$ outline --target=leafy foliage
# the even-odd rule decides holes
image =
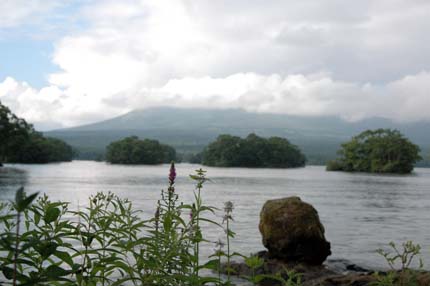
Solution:
[[[12,154],[15,154],[19,152],[19,146],[28,140],[29,135],[34,131],[33,127],[29,124],[23,119],[19,118],[14,114],[11,111],[7,106],[4,106],[0,101],[0,161],[7,161],[7,157]]]
[[[11,112],[9,108],[0,103],[0,161],[15,163],[43,163],[65,161],[70,161],[74,155],[72,148],[62,140],[44,137],[41,133],[36,132],[33,128],[31,124],[29,124],[23,119],[19,118]]]
[[[113,142],[107,146],[106,161],[115,164],[155,164],[168,163],[176,159],[176,150],[167,145],[161,144],[156,140],[145,139],[141,140],[135,136],[131,136],[118,141]]]
[[[420,245],[415,244],[411,241],[404,242],[401,249],[398,248],[394,242],[389,242],[390,250],[386,251],[382,249],[377,250],[377,253],[384,258],[390,268],[390,271],[384,275],[377,272],[375,274],[376,282],[372,285],[377,286],[413,286],[418,285],[417,276],[419,271],[410,268],[415,258],[419,256],[421,249]],[[423,263],[421,258],[419,258],[419,268],[423,269]]]
[[[226,135],[221,135],[205,149],[202,155],[202,161],[203,165],[229,167],[266,167],[283,168],[304,166],[306,159],[297,146],[291,144],[287,139],[278,137],[263,138],[251,133],[244,139],[236,136]]]
[[[19,149],[19,152],[12,154],[8,157],[8,162],[27,163],[41,163],[58,162],[71,161],[73,157],[74,152],[71,146],[60,140],[55,138],[44,137],[39,133],[35,132],[30,134],[27,141],[23,142]]]
[[[368,130],[352,138],[351,141],[344,143],[338,153],[341,157],[334,161],[328,162],[327,169],[333,171],[350,171],[380,173],[410,173],[413,169],[415,163],[421,159],[419,155],[420,148],[411,142],[398,131],[389,129],[379,129],[375,130]]]
[[[168,188],[162,191],[154,216],[147,219],[142,219],[142,212],[133,208],[132,203],[111,193],[99,193],[89,198],[87,207],[69,211],[69,204],[65,202],[53,202],[45,195],[34,201],[37,194],[26,196],[22,188],[17,191],[15,203],[0,204],[0,227],[3,231],[0,235],[0,281],[15,285],[77,285],[81,286],[110,285],[188,285],[193,286],[209,284],[214,285],[231,285],[229,281],[225,282],[218,278],[201,274],[202,269],[214,270],[211,261],[202,264],[199,249],[201,242],[208,242],[200,226],[201,222],[221,227],[217,222],[211,220],[216,209],[204,204],[202,197],[203,186],[208,180],[203,170],[198,170],[190,178],[195,180],[194,201],[190,204],[181,203],[175,188],[176,171],[172,163],[168,180]]]

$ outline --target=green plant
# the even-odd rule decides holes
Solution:
[[[415,244],[411,241],[404,242],[401,248],[397,247],[393,241],[389,243],[390,250],[386,251],[382,249],[378,249],[376,252],[384,258],[391,270],[385,275],[379,273],[375,273],[376,282],[373,285],[380,286],[412,286],[417,285],[417,271],[411,268],[415,258],[417,258],[420,254],[421,248],[419,244]],[[423,269],[423,262],[421,258],[419,258],[419,268]]]
[[[251,271],[251,275],[242,277],[254,284],[255,285],[257,285],[261,280],[265,278],[265,275],[258,275],[257,272],[258,268],[262,267],[264,263],[264,259],[261,258],[256,255],[252,255],[248,257],[244,257],[244,261],[247,267],[248,266],[249,267]]]
[[[234,238],[235,237],[235,233],[231,230],[230,225],[230,221],[234,220],[233,219],[232,214],[234,208],[234,204],[230,201],[228,201],[224,203],[224,213],[223,224],[225,221],[226,225],[225,231],[226,235],[227,247],[227,252],[225,255],[227,258],[227,263],[226,267],[227,273],[227,282],[230,283],[230,275],[232,271],[231,266],[231,262],[230,262],[232,255],[230,249],[230,238]]]
[[[419,154],[420,148],[405,137],[397,130],[385,129],[378,129],[376,130],[367,130],[354,137],[348,142],[342,144],[341,148],[338,152],[339,157],[337,160],[331,161],[327,164],[327,170],[332,171],[365,172],[378,173],[397,173],[404,174],[412,172],[416,162],[422,159]]]
[[[284,269],[287,276],[287,279],[283,278],[282,275],[279,274],[275,275],[282,284],[284,286],[301,286],[301,279],[302,275],[293,270]]]
[[[230,276],[227,282],[222,281],[221,276],[216,277],[201,275],[201,269],[220,270],[221,257],[227,257],[228,263],[231,256],[229,247],[227,255],[221,251],[217,253],[216,263],[212,260],[201,264],[200,247],[201,242],[208,242],[201,228],[201,223],[211,224],[222,229],[221,225],[210,219],[217,209],[204,204],[202,191],[204,183],[208,181],[204,170],[199,169],[191,178],[196,181],[193,203],[183,205],[175,189],[176,170],[172,162],[168,180],[168,188],[162,191],[153,218],[142,219],[142,212],[133,208],[132,202],[110,193],[98,193],[90,197],[85,207],[79,206],[77,210],[69,210],[68,202],[51,202],[46,194],[34,201],[37,194],[26,197],[22,188],[17,191],[15,203],[0,203],[0,266],[2,283],[16,285],[76,285],[80,286],[111,285],[177,285],[198,286],[207,284],[230,285]],[[227,223],[227,239],[233,237],[233,233]],[[231,216],[231,209],[225,212]],[[219,249],[223,248],[220,242]]]

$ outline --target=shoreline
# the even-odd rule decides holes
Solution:
[[[231,275],[247,283],[245,277],[250,277],[253,271],[258,275],[267,276],[256,285],[267,286],[279,286],[284,285],[278,280],[269,276],[281,277],[287,281],[288,275],[292,273],[297,276],[300,276],[301,286],[372,286],[378,281],[378,277],[385,277],[390,273],[390,269],[371,269],[352,263],[352,261],[344,259],[328,259],[323,265],[311,265],[299,262],[287,262],[275,258],[271,258],[267,251],[261,251],[254,254],[263,259],[264,263],[259,267],[253,270],[249,268],[244,261],[232,261],[230,267],[235,273]],[[408,269],[415,273],[417,282],[416,286],[430,286],[430,272],[426,270],[420,270]],[[221,263],[221,272],[226,275],[227,263]],[[393,272],[398,276],[402,275],[400,269]]]

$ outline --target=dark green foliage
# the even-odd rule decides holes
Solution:
[[[211,269],[211,263],[205,264],[200,263],[199,247],[202,242],[209,242],[200,227],[201,223],[219,226],[222,233],[221,225],[211,220],[216,209],[203,203],[202,194],[203,185],[207,180],[204,170],[198,170],[191,177],[196,183],[193,204],[182,204],[175,189],[176,171],[172,163],[170,171],[168,189],[162,192],[154,217],[144,220],[141,212],[134,209],[130,201],[118,197],[111,193],[107,194],[100,193],[89,198],[86,208],[70,211],[66,202],[51,202],[45,194],[33,204],[36,194],[26,197],[22,189],[17,191],[16,202],[8,204],[0,203],[0,284],[13,285],[77,285],[81,286],[110,285],[154,285],[173,286],[230,285],[229,280],[225,283],[218,278],[205,276],[200,270]]]
[[[27,141],[30,134],[34,131],[32,126],[23,119],[19,118],[11,112],[9,108],[0,103],[0,161],[7,161],[8,157],[19,152],[19,148],[23,143]]]
[[[226,135],[220,135],[215,142],[210,143],[202,154],[202,161],[203,165],[229,167],[267,167],[280,168],[299,167],[304,166],[306,159],[297,146],[293,145],[286,139],[278,137],[263,138],[251,133],[244,139],[236,136]]]
[[[73,157],[74,153],[72,147],[65,143],[65,142],[55,138],[44,137],[39,133],[33,132],[35,133],[30,134],[27,141],[23,142],[19,149],[19,152],[12,154],[8,157],[8,162],[23,163],[43,163],[56,162],[71,161]]]
[[[63,141],[58,139],[45,137],[40,133],[36,132],[31,125],[27,123],[24,119],[19,118],[15,115],[5,106],[0,103],[0,161],[15,163],[44,163],[66,161],[71,161],[73,156],[73,151],[71,147]]]
[[[155,140],[145,139],[141,140],[135,136],[131,136],[118,141],[112,142],[107,148],[106,157],[106,161],[115,164],[155,164],[168,163],[175,160],[176,156],[176,150],[169,146],[162,144]]]
[[[380,173],[409,173],[413,170],[415,163],[422,159],[419,155],[420,150],[419,147],[411,142],[398,131],[389,129],[379,129],[375,130],[368,130],[352,138],[351,141],[344,143],[338,153],[341,157],[334,161],[329,162],[327,166],[327,170],[336,171],[365,172]]]

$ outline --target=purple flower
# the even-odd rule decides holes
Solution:
[[[173,161],[171,164],[169,175],[169,182],[172,186],[173,185],[176,177],[176,174],[175,165]]]

